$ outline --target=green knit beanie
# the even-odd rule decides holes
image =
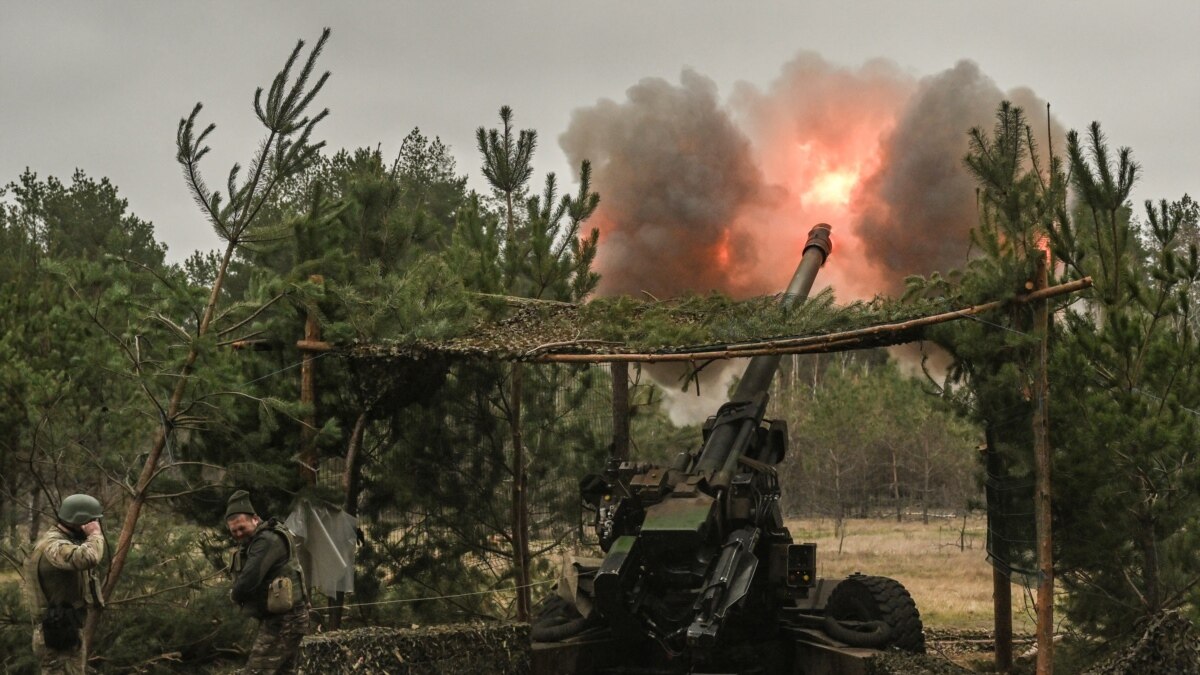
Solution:
[[[232,516],[238,514],[248,514],[252,516],[258,516],[251,502],[249,493],[245,490],[237,490],[229,497],[225,514],[226,521]]]

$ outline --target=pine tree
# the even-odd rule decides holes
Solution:
[[[1032,358],[1035,339],[1030,335],[1032,316],[1028,305],[1014,305],[1002,314],[977,321],[962,321],[933,330],[933,340],[953,356],[944,391],[966,416],[985,429],[987,488],[989,516],[989,553],[994,565],[1006,576],[1015,571],[1030,574],[1035,570],[1033,522],[1031,516],[1033,468],[1032,451]],[[910,291],[944,293],[958,303],[968,304],[1027,292],[1037,256],[1042,256],[1041,243],[1051,234],[1065,200],[1066,180],[1058,157],[1043,160],[1023,110],[1006,102],[999,107],[991,134],[977,127],[969,132],[969,152],[963,161],[978,183],[979,221],[970,238],[980,253],[962,270],[943,276],[935,273],[929,280],[910,280]]]
[[[597,208],[599,197],[590,191],[590,164],[582,164],[579,195],[558,197],[555,174],[547,175],[543,192],[526,200],[523,220],[517,210],[532,175],[532,156],[538,139],[534,130],[523,130],[514,138],[512,109],[505,105],[500,109],[501,129],[477,129],[477,145],[483,160],[482,172],[502,202],[506,231],[503,250],[490,246],[485,250],[500,257],[495,261],[503,271],[501,291],[509,295],[558,300],[580,299],[594,288],[598,277],[590,271],[598,239],[597,231],[581,237],[580,226]],[[518,362],[511,366],[507,397],[500,401],[511,430],[512,460],[512,541],[514,570],[517,587],[517,618],[528,621],[531,614],[530,588],[531,584],[529,541],[528,471],[522,413],[527,395],[523,386],[525,368]],[[490,291],[497,280],[493,278],[480,290]],[[475,232],[465,235],[476,239],[481,233]]]
[[[527,129],[521,130],[514,140],[512,124],[513,110],[508,106],[502,106],[500,110],[502,129],[487,130],[483,127],[477,128],[477,146],[483,158],[482,172],[491,187],[503,197],[507,242],[511,248],[516,245],[517,207],[532,175],[532,156],[537,144],[536,131]]]
[[[198,133],[196,125],[202,106],[198,103],[187,118],[180,120],[177,135],[177,158],[194,200],[225,245],[212,285],[194,326],[184,320],[173,322],[177,339],[182,340],[183,360],[158,363],[154,372],[145,372],[136,345],[114,335],[143,377],[146,396],[161,423],[156,425],[149,451],[129,497],[127,508],[102,591],[109,598],[118,584],[132,548],[142,510],[151,495],[164,451],[175,441],[174,429],[196,424],[194,407],[204,397],[191,389],[201,353],[210,353],[216,345],[211,334],[226,334],[216,324],[223,320],[231,322],[233,331],[242,323],[235,313],[217,311],[230,263],[240,247],[278,236],[264,227],[263,211],[283,182],[293,175],[304,171],[317,157],[323,144],[312,140],[314,128],[328,113],[327,109],[309,117],[307,109],[328,78],[327,72],[310,82],[317,59],[330,33],[326,29],[295,75],[291,72],[305,44],[300,40],[264,97],[260,87],[253,98],[256,115],[266,129],[266,136],[253,157],[245,180],[241,176],[241,166],[235,164],[228,175],[225,194],[208,188],[198,165],[210,148],[204,143],[216,126],[211,124]],[[101,612],[89,613],[84,639],[91,642]]]
[[[1007,585],[1015,573],[1031,580],[1037,572],[1034,434],[1039,339],[1033,335],[1034,317],[1030,304],[1014,304],[1002,313],[935,329],[933,339],[954,357],[943,389],[960,411],[984,428],[985,444],[986,493],[988,513],[988,549],[996,589],[997,666],[1011,668],[1011,621]],[[979,221],[970,238],[980,253],[961,271],[911,284],[913,289],[938,289],[959,304],[1016,295],[1033,289],[1038,261],[1044,259],[1043,243],[1050,237],[1065,200],[1066,180],[1059,159],[1052,155],[1044,163],[1023,111],[1005,101],[999,108],[991,135],[978,128],[969,131],[969,152],[963,161],[976,180]]]
[[[1070,592],[1066,608],[1072,621],[1094,634],[1110,636],[1126,633],[1136,620],[1187,601],[1200,567],[1194,557],[1196,518],[1200,505],[1194,449],[1198,443],[1200,394],[1195,371],[1199,359],[1192,302],[1199,273],[1196,244],[1180,241],[1194,213],[1187,198],[1174,203],[1145,203],[1145,222],[1134,221],[1128,199],[1139,170],[1128,147],[1112,153],[1098,123],[1091,124],[1085,137],[1073,132],[1067,139],[1072,183],[1080,200],[1070,216],[1063,210],[1054,250],[1071,273],[1092,275],[1096,287],[1089,303],[1068,310],[1061,342],[1052,355],[1052,374],[1063,395],[1054,397],[1053,439],[1057,454],[1055,525],[1063,580]]]

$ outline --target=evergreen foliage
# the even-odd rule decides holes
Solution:
[[[253,156],[245,179],[240,179],[241,167],[235,163],[228,175],[225,192],[209,189],[198,165],[209,149],[205,142],[216,126],[211,124],[196,133],[200,103],[178,124],[176,156],[194,200],[226,246],[213,273],[212,287],[194,290],[166,276],[151,274],[164,288],[134,326],[116,327],[97,311],[88,315],[124,357],[143,397],[140,406],[150,423],[144,457],[126,464],[142,464],[136,479],[117,482],[125,488],[125,511],[101,593],[113,598],[134,550],[135,532],[147,503],[164,498],[163,487],[178,497],[205,491],[211,482],[200,475],[207,463],[198,460],[191,448],[181,448],[192,433],[221,422],[219,401],[244,396],[271,411],[287,412],[289,405],[267,397],[256,397],[240,389],[234,357],[218,349],[223,342],[251,323],[263,308],[246,302],[225,303],[224,282],[234,255],[241,246],[275,237],[273,224],[262,212],[287,177],[302,171],[317,157],[322,144],[311,142],[311,133],[328,112],[307,116],[307,108],[328,77],[327,73],[310,86],[309,79],[329,32],[325,31],[295,77],[291,73],[304,44],[300,41],[272,84],[264,104],[261,87],[255,94],[254,108],[267,133]],[[91,643],[97,634],[102,608],[91,609],[84,632],[84,641]],[[165,338],[143,347],[144,325],[157,325]]]
[[[1199,440],[1200,391],[1195,372],[1199,358],[1192,301],[1200,272],[1195,241],[1197,226],[1195,205],[1188,196],[1176,202],[1145,203],[1145,221],[1135,221],[1127,199],[1138,171],[1128,147],[1112,153],[1098,124],[1092,124],[1086,136],[1072,133],[1067,139],[1072,181],[1080,199],[1070,218],[1062,213],[1056,251],[1069,273],[1093,275],[1097,282],[1092,302],[1065,313],[1062,342],[1052,354],[1053,378],[1065,395],[1056,397],[1051,437],[1057,450],[1056,495],[1061,501],[1055,511],[1058,558],[1069,594],[1067,608],[1070,619],[1093,635],[1124,635],[1136,621],[1193,600],[1200,569],[1194,555],[1199,504],[1195,449]]]
[[[1044,165],[1020,109],[1004,104],[991,135],[974,129],[966,163],[980,185],[980,222],[972,237],[981,252],[963,271],[912,282],[912,293],[974,298],[1013,292],[1031,277],[1040,242],[1048,240],[1054,261],[1051,282],[1090,276],[1095,286],[1083,302],[1057,303],[1050,355],[1050,428],[1053,457],[1055,570],[1067,591],[1065,606],[1069,620],[1087,633],[1109,637],[1125,633],[1136,621],[1191,601],[1198,572],[1194,554],[1197,504],[1195,456],[1200,395],[1192,371],[1198,362],[1193,305],[1197,275],[1196,208],[1191,199],[1145,204],[1146,221],[1135,220],[1128,200],[1139,170],[1128,147],[1112,153],[1098,123],[1068,137],[1065,167],[1057,156]],[[1020,490],[1031,485],[1031,320],[1026,307],[1013,306],[1002,320],[960,322],[931,332],[955,359],[944,392],[984,425],[988,440],[989,502],[994,514],[988,550],[1003,568],[1033,570],[1032,549],[1015,543],[1032,544],[1032,495]]]
[[[220,575],[228,542],[219,520],[224,497],[234,487],[250,488],[261,511],[278,516],[300,496],[337,502],[366,522],[352,620],[385,623],[519,616],[528,611],[528,588],[552,576],[550,551],[577,536],[576,480],[605,462],[609,376],[603,369],[449,360],[452,353],[528,356],[553,343],[594,340],[617,352],[754,342],[768,336],[815,335],[913,318],[1024,293],[1045,236],[1050,238],[1058,281],[1091,276],[1096,285],[1086,304],[1058,301],[1051,365],[1057,556],[1071,622],[1100,635],[1118,634],[1135,619],[1196,600],[1197,419],[1200,403],[1195,339],[1200,208],[1191,198],[1145,205],[1145,220],[1136,219],[1127,200],[1139,170],[1127,148],[1112,154],[1098,125],[1070,138],[1065,160],[1042,155],[1021,109],[1002,105],[992,131],[972,130],[966,164],[979,183],[978,253],[964,269],[912,280],[908,297],[837,306],[828,290],[791,310],[766,297],[737,302],[716,294],[650,302],[629,298],[593,299],[598,232],[587,225],[599,203],[588,162],[580,165],[577,189],[565,192],[553,173],[531,191],[536,132],[516,129],[511,108],[500,108],[500,128],[476,132],[489,196],[471,193],[443,142],[414,128],[390,163],[376,147],[324,155],[312,133],[327,112],[308,112],[327,77],[314,68],[328,31],[304,60],[300,44],[253,104],[266,135],[244,170],[235,164],[221,190],[210,189],[199,171],[213,125],[201,128],[199,104],[178,126],[178,159],[193,198],[225,246],[169,265],[150,224],[134,216],[113,184],[78,171],[67,182],[26,171],[0,193],[0,514],[5,515],[2,557],[13,570],[62,496],[82,490],[102,497],[110,530],[125,516],[107,579],[109,618],[94,626],[98,666],[116,670],[188,670],[243,647],[247,624],[228,608]],[[973,491],[962,482],[974,428],[946,414],[945,403],[986,430],[992,503],[1008,509],[990,550],[1003,565],[1030,570],[1030,554],[1012,542],[1032,539],[1018,491],[998,492],[1030,477],[1030,309],[1017,303],[993,314],[925,331],[955,359],[936,399],[924,396],[876,351],[785,365],[773,395],[775,415],[792,420],[794,449],[782,477],[795,508],[844,518],[852,512],[968,502]],[[323,338],[339,344],[389,342],[411,360],[389,359],[389,351],[316,359],[318,395],[312,408],[296,403],[297,340],[310,313],[319,317]],[[668,425],[657,388],[633,387],[633,438],[639,459],[661,459],[697,442],[700,431]],[[0,653],[26,654],[27,625],[7,576],[0,585]],[[308,484],[298,456],[310,413],[322,480]],[[28,658],[3,656],[5,669],[29,667]]]
[[[963,413],[978,423],[985,431],[989,532],[988,551],[993,564],[1006,573],[1033,574],[1036,569],[1032,499],[1032,355],[1037,341],[1029,332],[1033,323],[1031,306],[1012,305],[1004,312],[974,321],[962,321],[932,329],[928,336],[953,357],[942,391]],[[991,134],[978,128],[969,132],[970,151],[963,161],[979,183],[979,222],[970,239],[980,252],[963,270],[910,281],[909,297],[936,294],[964,303],[1022,292],[1033,277],[1036,258],[1045,254],[1041,249],[1066,201],[1066,179],[1057,156],[1044,161],[1023,110],[1006,102],[999,107]]]

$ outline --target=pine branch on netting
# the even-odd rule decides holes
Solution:
[[[738,303],[721,296],[692,297],[663,302],[641,302],[628,297],[601,299],[582,305],[525,303],[509,318],[498,323],[479,325],[468,333],[440,341],[426,341],[358,343],[341,349],[354,359],[391,361],[408,359],[481,357],[496,360],[569,363],[704,361],[774,354],[824,353],[889,346],[923,339],[923,331],[930,326],[995,311],[1012,304],[1021,304],[1076,292],[1091,287],[1090,277],[1031,293],[958,309],[946,307],[944,301],[901,302],[882,300],[837,307],[828,291],[795,312],[783,311],[768,297]]]

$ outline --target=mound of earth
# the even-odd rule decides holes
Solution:
[[[869,659],[866,664],[866,675],[959,675],[973,672],[952,662],[941,656],[894,651],[884,653]]]

